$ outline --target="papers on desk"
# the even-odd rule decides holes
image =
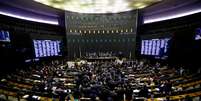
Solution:
[[[82,98],[79,99],[81,100],[91,100],[91,98],[82,97]]]
[[[29,95],[23,95],[25,96],[21,97],[25,99],[29,97]]]
[[[159,88],[155,88],[155,91],[160,91],[160,89]]]
[[[8,81],[5,79],[1,79],[1,83],[2,82]]]
[[[167,99],[163,98],[157,98],[157,101],[165,101]]]
[[[68,86],[75,86],[77,84],[70,83],[66,83],[63,85]]]
[[[151,89],[148,89],[149,92],[151,92]]]
[[[52,87],[52,90],[55,91],[57,87],[53,86],[55,87]]]
[[[42,76],[35,74],[32,75],[32,76],[40,78]]]
[[[40,83],[42,81],[38,80],[34,80],[34,83]]]
[[[40,97],[38,96],[33,95],[32,98],[39,100],[40,100]]]
[[[137,89],[136,89],[132,91],[134,92],[132,93],[139,93],[141,91]]]
[[[138,99],[139,100],[140,99],[145,100],[147,98],[143,97],[137,97],[134,99]]]
[[[136,75],[130,74],[129,73],[129,77],[134,77]]]

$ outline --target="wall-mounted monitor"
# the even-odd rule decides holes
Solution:
[[[154,56],[162,57],[166,55],[168,47],[168,41],[171,39],[167,38],[162,38],[164,39],[154,39],[142,40],[141,43],[141,55],[145,55]]]
[[[10,38],[9,31],[1,30],[0,31],[0,41],[3,42],[10,42]]]
[[[195,36],[195,40],[201,40],[201,28],[197,28],[195,34],[196,32]]]
[[[61,41],[59,40],[33,40],[34,49],[35,53],[35,57],[43,57],[58,56],[62,56],[61,49]]]

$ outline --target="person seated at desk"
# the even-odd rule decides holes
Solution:
[[[140,90],[139,95],[140,97],[144,97],[147,98],[148,96],[148,92],[149,94],[147,86],[145,84],[144,87]]]
[[[172,91],[172,84],[170,80],[166,80],[164,87],[165,94],[170,95]]]

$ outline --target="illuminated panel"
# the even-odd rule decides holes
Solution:
[[[44,41],[42,41],[42,43],[43,55],[44,57],[48,55],[46,54],[47,52],[46,42]]]
[[[56,8],[69,11],[81,13],[115,13],[129,11],[137,9],[141,9],[158,2],[163,1],[161,0],[33,0],[35,1],[43,4],[46,5]]]
[[[39,57],[39,54],[38,51],[39,53],[38,48],[38,44],[34,39],[34,44],[35,56],[38,57]]]
[[[50,47],[51,50],[50,52],[52,57],[53,55],[54,57],[54,44],[51,40],[50,45],[51,49]]]
[[[47,52],[47,56],[50,56],[50,50],[51,52],[50,45],[49,41],[46,41]]]
[[[169,39],[165,39],[165,46],[164,51],[166,54],[167,50],[168,44]]]
[[[152,49],[152,40],[149,40],[148,51],[148,55],[151,55],[152,51],[151,53]]]
[[[159,55],[160,49],[160,44],[161,46],[160,40],[157,40],[156,50],[156,54],[154,55]]]
[[[148,53],[148,40],[145,40],[145,55],[149,54]]]
[[[144,54],[145,48],[144,46],[146,45],[144,45],[145,43],[144,39],[143,41],[142,39],[141,50],[141,54]]]
[[[8,31],[1,30],[0,33],[0,41],[6,42],[10,42],[10,36]]]
[[[160,48],[166,47],[165,46],[165,40],[163,39],[160,40],[161,45]]]
[[[39,55],[38,53],[38,57],[43,57],[43,52],[42,48],[41,41],[35,41],[39,43],[35,43],[38,44],[38,50],[37,48]]]
[[[176,14],[172,15],[163,16],[152,18],[154,19],[144,19],[144,24],[156,22],[167,20],[168,20],[172,19],[186,16],[194,14],[201,12],[201,9],[196,9],[198,10],[194,10],[186,12]]]
[[[60,53],[61,52],[60,47],[61,42],[59,41],[57,41],[57,45],[58,53]]]
[[[168,43],[169,39],[167,38],[163,39],[158,39],[144,40],[140,41],[142,42],[141,47],[141,55],[150,55],[155,56],[164,55],[167,51]]]
[[[37,22],[49,24],[55,25],[59,25],[58,21],[52,21],[45,19],[34,18],[26,16],[25,16],[14,14],[7,12],[0,11],[0,14],[3,15],[12,17],[25,20]]]
[[[60,43],[62,42],[58,41],[44,40],[33,40],[35,55],[35,57],[40,57],[55,56],[61,56]]]
[[[197,28],[196,31],[195,40],[200,40],[201,38],[201,28]]]
[[[153,40],[152,49],[151,55],[156,55],[156,40]]]
[[[54,45],[54,55],[58,55],[58,53],[57,42],[55,40]]]

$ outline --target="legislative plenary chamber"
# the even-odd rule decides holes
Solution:
[[[201,0],[0,0],[0,101],[201,101]]]

